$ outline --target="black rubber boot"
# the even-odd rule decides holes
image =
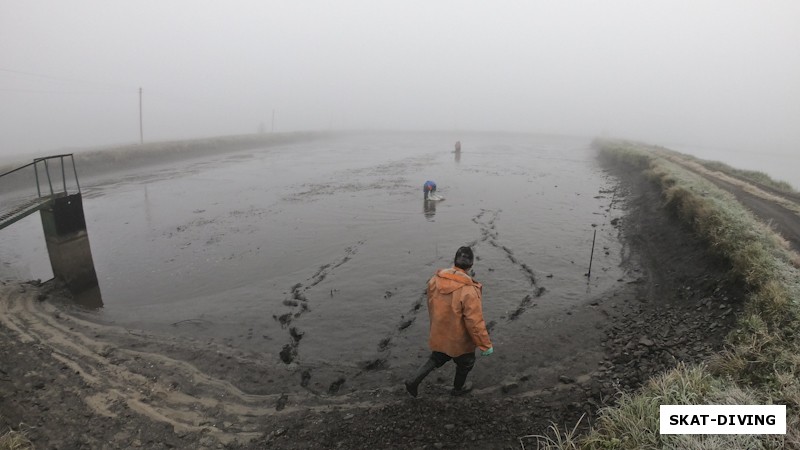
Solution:
[[[460,388],[458,388],[454,387],[452,391],[451,390],[451,395],[458,396],[466,394],[472,391],[473,389],[473,384],[470,382],[464,382]]]
[[[462,391],[465,386],[466,379],[473,366],[471,365],[457,365],[456,371],[453,384],[454,392],[458,391]],[[470,385],[470,391],[471,389],[471,383]]]
[[[417,397],[418,393],[418,386],[428,374],[436,368],[436,363],[432,359],[428,359],[418,370],[413,379],[405,381],[405,387],[409,394],[413,397]]]

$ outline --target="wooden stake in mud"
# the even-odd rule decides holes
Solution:
[[[591,270],[593,255],[595,245],[596,237],[596,230],[597,232],[596,228],[594,231],[592,247],[590,257],[589,269],[587,275],[587,281],[589,277],[590,279],[591,274]]]

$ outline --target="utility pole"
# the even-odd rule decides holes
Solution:
[[[140,86],[139,91],[139,100],[140,132],[140,144],[143,144],[143,129],[142,108],[142,89]]]

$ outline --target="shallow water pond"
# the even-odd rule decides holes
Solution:
[[[215,340],[286,363],[375,369],[395,365],[414,365],[425,353],[427,325],[424,284],[437,268],[449,266],[459,245],[472,245],[476,254],[475,277],[484,284],[484,314],[496,342],[517,342],[534,327],[551,326],[556,333],[565,311],[613,288],[621,277],[619,233],[610,221],[622,214],[615,206],[614,181],[598,167],[588,139],[506,134],[404,134],[355,135],[234,153],[107,176],[82,174],[87,225],[104,305],[95,318],[130,327]],[[0,276],[4,278],[51,278],[38,216],[32,216],[2,232]],[[422,184],[433,179],[444,201],[423,201]],[[514,358],[503,362],[522,370],[533,362]],[[596,237],[591,280],[586,278],[595,230]],[[463,143],[460,155],[452,152],[456,139]]]

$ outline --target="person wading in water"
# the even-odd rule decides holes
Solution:
[[[424,200],[429,200],[429,197],[434,196],[435,196],[436,191],[437,187],[435,182],[430,180],[429,180],[425,182],[423,186]]]
[[[473,280],[466,272],[473,266],[474,254],[470,247],[461,247],[457,250],[454,260],[454,267],[447,269],[441,269],[428,281],[427,290],[430,329],[429,346],[432,352],[429,358],[418,370],[412,379],[405,381],[405,388],[411,396],[417,397],[419,385],[429,373],[452,359],[456,365],[452,394],[461,395],[472,391],[472,383],[466,383],[467,376],[475,364],[475,349],[479,348],[483,357],[493,354],[493,348],[482,313],[481,284]]]

